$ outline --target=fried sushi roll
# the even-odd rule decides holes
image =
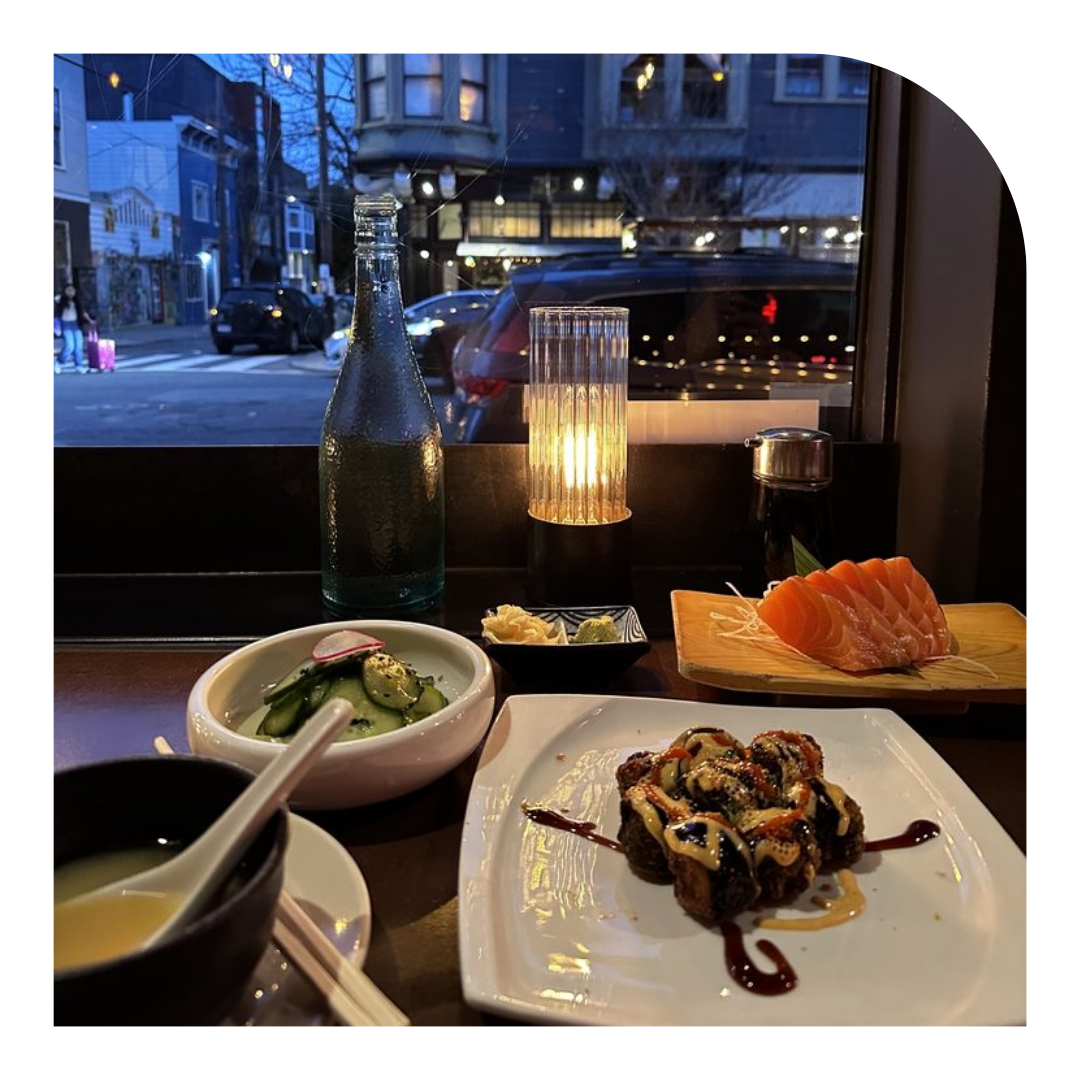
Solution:
[[[718,814],[703,811],[668,826],[664,835],[670,872],[673,878],[676,899],[686,912],[707,925],[714,925],[743,911],[758,899],[760,891],[753,869],[753,855],[746,842],[732,823]]]
[[[798,782],[822,775],[824,766],[823,753],[819,745],[812,736],[800,732],[774,730],[759,734],[749,743],[748,752],[749,758],[767,772],[777,788],[782,792]]]
[[[822,855],[815,829],[802,809],[787,809],[775,807],[746,814],[740,820],[740,828],[752,853],[755,874],[760,890],[760,898],[763,903],[778,906],[792,902],[811,885],[821,865]]]
[[[813,796],[807,808],[808,815],[814,826],[822,856],[821,869],[828,872],[852,866],[863,854],[865,843],[863,814],[857,802],[838,785],[829,782],[823,777],[816,777],[808,781]]]

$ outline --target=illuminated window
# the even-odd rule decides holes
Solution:
[[[644,54],[633,57],[629,63],[623,66],[620,77],[619,94],[619,119],[622,123],[661,120],[665,116],[664,56],[659,54]]]
[[[470,239],[486,238],[499,239],[506,238],[533,239],[541,236],[540,204],[535,202],[508,202],[501,206],[485,202],[474,202],[469,204],[469,216],[468,229]]]
[[[567,203],[553,205],[551,209],[551,238],[556,239],[620,239],[622,231],[622,213],[620,208],[607,203]]]
[[[723,120],[727,118],[729,85],[727,56],[723,54],[691,54],[684,57],[682,116],[689,118],[707,120]]]
[[[459,117],[462,121],[474,123],[484,123],[486,118],[486,86],[485,57],[481,54],[461,54],[460,61]]]

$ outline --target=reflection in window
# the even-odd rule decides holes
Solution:
[[[58,88],[54,87],[54,166],[63,166],[62,123],[62,114],[60,92]]]
[[[486,85],[484,55],[479,54],[461,54],[460,66],[459,115],[462,121],[480,123],[485,122]]]
[[[857,60],[841,57],[839,61],[838,86],[837,91],[838,97],[843,98],[865,99],[869,92],[869,65]]]
[[[378,119],[385,118],[387,110],[386,73],[385,54],[368,54],[364,62],[364,111],[367,119]]]
[[[406,54],[403,59],[404,79],[404,112],[407,117],[437,117],[442,115],[442,56],[438,54]]]
[[[788,54],[784,87],[784,95],[790,97],[821,97],[823,93],[824,77],[824,56],[817,54]]]
[[[723,54],[690,54],[685,56],[683,82],[683,117],[710,120],[723,120],[727,119],[729,86],[727,56]]]
[[[619,93],[619,122],[652,121],[662,120],[665,114],[664,95],[664,56],[659,54],[627,56],[621,71]]]

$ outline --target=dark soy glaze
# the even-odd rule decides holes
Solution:
[[[866,842],[864,850],[868,852],[899,849],[913,847],[936,837],[940,834],[940,826],[933,822],[923,819],[912,821],[903,833],[890,837]]]

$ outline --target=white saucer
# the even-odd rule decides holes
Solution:
[[[285,887],[349,961],[361,968],[368,952],[372,925],[370,897],[363,877],[353,858],[333,837],[304,818],[290,814],[290,841],[285,856]],[[264,954],[245,991],[224,1023],[228,1025],[319,1025],[336,1023],[325,1001],[286,955],[271,943]]]

